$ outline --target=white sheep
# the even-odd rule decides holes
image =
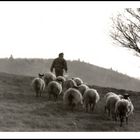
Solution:
[[[55,101],[59,98],[58,97],[62,92],[62,86],[60,81],[60,83],[57,81],[53,81],[49,82],[49,83],[47,87],[47,93],[49,97],[49,100],[51,96],[53,96]]]
[[[117,95],[113,92],[109,92],[105,94],[104,99],[106,101],[108,97],[112,95]]]
[[[111,114],[112,119],[116,121],[115,107],[116,102],[121,99],[120,96],[119,96],[116,94],[111,94],[113,95],[109,95],[106,100],[105,107],[105,111],[108,111],[108,116],[110,116]]]
[[[95,106],[99,100],[100,98],[99,94],[98,94],[97,90],[88,88],[84,93],[83,98],[83,100],[84,106],[87,112],[89,111],[87,110],[94,111]]]
[[[104,106],[105,110],[105,114],[106,113],[108,109],[107,108],[106,106],[108,101],[108,98],[111,98],[109,97],[113,95],[117,95],[117,94],[113,92],[107,92],[109,93],[105,94],[104,98],[105,102],[105,108]],[[124,98],[123,97],[123,95],[119,95],[121,94],[118,95],[120,99]],[[109,113],[110,113],[110,112],[109,111]]]
[[[83,103],[83,98],[80,92],[78,92],[80,91],[74,88],[71,88],[67,89],[64,93],[63,97],[63,101],[66,106],[71,107],[69,108],[73,111],[76,106],[84,104]]]
[[[71,88],[75,88],[73,87],[78,88],[75,81],[71,79],[68,79],[64,82],[63,87],[63,91],[64,93],[67,89]]]
[[[32,85],[33,89],[35,90],[36,96],[36,97],[41,96],[42,96],[42,94],[45,88],[45,80],[44,82],[43,77],[44,75],[39,74],[39,77],[34,78],[31,85]]]
[[[55,80],[57,81],[61,81],[63,84],[66,80],[67,79],[63,76],[57,76]]]
[[[120,118],[120,125],[121,127],[125,118],[126,120],[126,124],[128,124],[128,119],[129,115],[133,114],[134,108],[134,107],[131,101],[130,101],[126,99],[121,99],[117,101],[115,106],[115,110],[116,116]]]
[[[48,72],[44,74],[44,79],[46,86],[46,88],[49,83],[50,82],[55,80],[56,78],[56,77],[52,72]]]
[[[64,83],[66,80],[67,79],[63,76],[57,76],[55,80],[62,83],[62,89],[64,85]]]
[[[77,77],[73,77],[72,80],[74,80],[76,83],[78,87],[80,85],[83,84],[83,80],[81,78]]]
[[[86,84],[80,84],[82,85],[78,86],[78,89],[82,95],[83,96],[85,91],[89,88]]]

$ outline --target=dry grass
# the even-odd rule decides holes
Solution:
[[[34,93],[30,85],[32,77],[19,76],[4,74],[0,74],[0,115],[0,131],[21,132],[60,132],[90,132],[94,131],[99,132],[115,132],[117,131],[122,132],[131,131],[136,132],[140,131],[140,123],[139,119],[140,115],[140,108],[139,104],[140,96],[137,92],[131,92],[131,98],[135,108],[134,116],[130,117],[129,124],[122,127],[119,126],[119,122],[115,122],[108,118],[106,114],[104,114],[104,102],[103,97],[106,92],[110,88],[106,89],[99,87],[95,87],[98,91],[101,97],[101,99],[96,107],[95,111],[92,113],[86,113],[82,108],[76,109],[73,113],[65,107],[61,99],[57,102],[52,101],[48,99],[45,93],[42,97],[36,98]],[[114,88],[119,94],[121,92]]]

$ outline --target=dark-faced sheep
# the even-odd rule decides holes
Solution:
[[[43,79],[43,77],[44,75],[39,74],[39,77],[34,78],[32,82],[32,86],[36,94],[36,97],[41,96],[42,96],[42,94],[45,88],[45,83]]]
[[[131,101],[130,101],[126,99],[123,99],[119,100],[116,102],[115,109],[116,116],[119,117],[120,121],[120,125],[121,127],[124,121],[124,118],[126,120],[126,124],[128,124],[128,119],[129,115],[133,114],[134,108],[134,107]]]

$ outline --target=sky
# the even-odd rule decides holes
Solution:
[[[8,57],[12,54],[14,58],[53,58],[57,57],[60,52],[63,52],[66,60],[76,60],[80,59],[82,61],[106,68],[111,68],[117,71],[128,75],[136,78],[140,78],[140,58],[135,56],[133,52],[127,49],[115,46],[112,42],[112,40],[109,35],[109,32],[111,28],[111,22],[110,17],[120,12],[125,8],[137,8],[137,6],[140,2],[117,2],[85,1],[78,2],[66,1],[45,1],[40,2],[38,1],[34,1],[26,2],[28,1],[9,2],[11,1],[3,2],[1,0],[0,5],[0,58]]]

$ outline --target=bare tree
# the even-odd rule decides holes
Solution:
[[[125,10],[124,8],[124,13],[119,14],[115,17],[112,17],[112,30],[110,31],[110,35],[113,39],[115,42],[119,43],[122,47],[129,48],[135,51],[135,52],[139,57],[140,55],[140,8],[133,9],[131,8],[126,8]]]

